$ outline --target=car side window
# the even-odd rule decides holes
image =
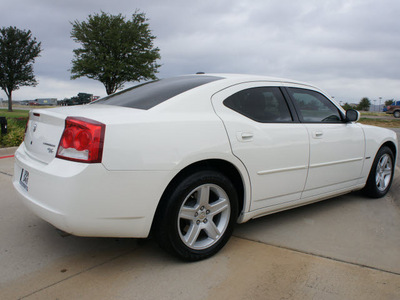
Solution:
[[[303,122],[312,123],[338,123],[343,121],[340,113],[338,109],[331,101],[321,94],[315,91],[305,89],[295,88],[288,88],[290,94],[295,103],[298,110],[301,115],[299,117]]]
[[[224,105],[241,114],[255,121],[265,123],[271,123],[292,122],[293,119],[285,99],[281,91],[278,87],[258,87],[256,88],[251,88],[240,91],[232,95],[223,101]]]

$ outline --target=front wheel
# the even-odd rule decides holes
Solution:
[[[400,111],[395,111],[393,114],[395,118],[400,118]]]
[[[200,171],[187,177],[178,184],[172,193],[168,195],[159,211],[155,235],[160,246],[166,250],[176,255],[185,260],[194,261],[203,259],[213,255],[219,251],[227,242],[232,234],[234,225],[237,217],[238,202],[236,190],[228,178],[216,171]]]
[[[389,190],[392,183],[394,171],[394,156],[392,151],[389,147],[385,146],[378,150],[378,152],[373,163],[366,185],[363,190],[364,194],[370,197],[375,198],[379,198],[385,196]]]

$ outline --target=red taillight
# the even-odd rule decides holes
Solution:
[[[80,162],[91,163],[100,163],[102,159],[105,129],[105,124],[92,120],[81,117],[67,117],[65,121],[65,127],[58,148],[56,156],[58,158]]]

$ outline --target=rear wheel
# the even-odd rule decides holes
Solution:
[[[236,191],[229,179],[219,172],[213,171],[201,171],[185,178],[165,200],[166,201],[159,211],[156,230],[155,234],[161,247],[185,260],[194,261],[206,258],[215,254],[224,246],[231,236],[237,215],[237,196]]]
[[[365,187],[362,192],[368,196],[374,198],[379,198],[385,196],[389,190],[392,183],[394,170],[394,158],[393,153],[389,147],[385,146],[378,151],[373,164]]]

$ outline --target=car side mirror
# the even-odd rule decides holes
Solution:
[[[360,118],[360,114],[357,110],[353,109],[350,109],[346,111],[346,121],[349,122],[357,122]]]

